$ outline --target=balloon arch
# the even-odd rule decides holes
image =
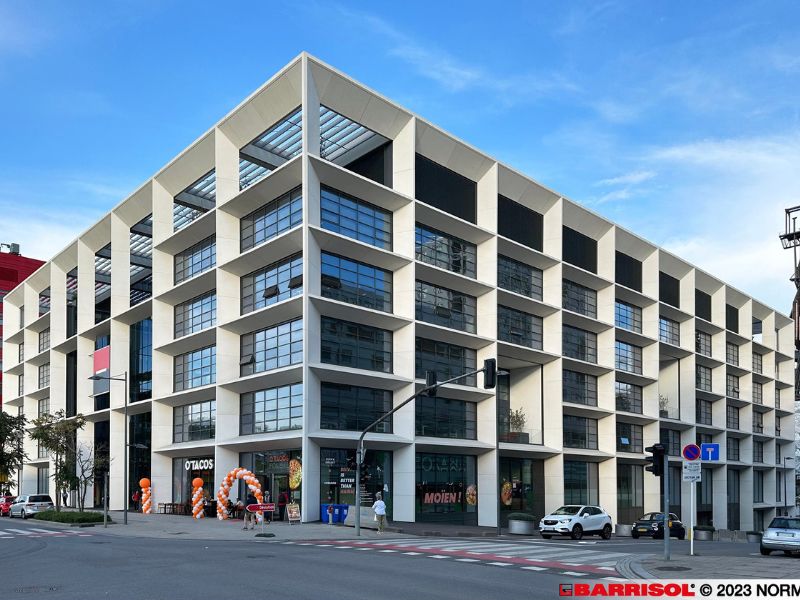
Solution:
[[[263,502],[263,496],[260,483],[254,474],[248,470],[241,467],[237,467],[228,473],[223,480],[217,493],[217,519],[222,520],[230,518],[228,510],[228,502],[230,490],[235,479],[243,479],[247,485],[249,490],[254,494],[259,504]],[[263,513],[257,512],[257,517],[259,521],[263,518]]]

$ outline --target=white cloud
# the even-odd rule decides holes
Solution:
[[[652,171],[643,171],[639,170],[619,176],[598,181],[595,185],[600,186],[628,185],[641,183],[651,179],[656,176],[656,173]]]

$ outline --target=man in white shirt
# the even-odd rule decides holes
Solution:
[[[379,491],[376,495],[376,500],[372,507],[373,511],[374,511],[376,520],[378,524],[378,534],[382,534],[384,529],[386,516],[386,506],[382,499],[381,493]]]

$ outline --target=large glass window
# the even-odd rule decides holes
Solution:
[[[417,260],[457,273],[473,278],[476,278],[476,262],[477,251],[475,245],[461,239],[417,223],[415,230],[415,256]]]
[[[321,320],[321,361],[325,363],[389,373],[392,371],[392,332],[370,326],[323,316]]]
[[[696,420],[697,424],[712,425],[712,403],[709,401],[698,399],[696,401]]]
[[[44,388],[50,386],[50,365],[51,364],[47,363],[38,367],[38,389]]]
[[[642,409],[643,388],[638,385],[619,381],[615,381],[615,387],[616,409],[622,411],[642,414]]]
[[[696,329],[696,352],[705,356],[710,357],[712,353],[712,346],[711,335],[705,332]]]
[[[41,417],[50,413],[50,398],[45,398],[37,401],[37,416]]]
[[[675,321],[662,316],[659,319],[659,341],[676,346],[680,346],[680,324]]]
[[[392,217],[391,213],[359,199],[354,198],[328,188],[321,188],[321,227],[326,229],[377,247],[388,250],[392,249]]]
[[[617,452],[639,453],[643,452],[643,429],[641,425],[623,422],[616,422],[617,442]]]
[[[175,339],[214,326],[216,322],[216,291],[212,291],[175,306],[174,311],[174,317]]]
[[[356,502],[355,486],[356,482],[356,449],[342,449],[320,448],[320,504],[343,504],[355,506]],[[371,507],[375,500],[376,493],[380,492],[387,508],[387,516],[391,520],[393,502],[392,453],[388,451],[379,451],[366,449],[362,466],[362,484],[361,507]]]
[[[216,367],[216,346],[211,346],[176,356],[174,360],[174,388],[175,392],[215,383]]]
[[[738,366],[739,362],[739,347],[735,344],[730,342],[726,342],[726,363],[733,365]]]
[[[753,503],[764,503],[764,471],[753,471]]]
[[[727,460],[732,461],[740,461],[740,441],[738,438],[728,437],[727,440]]]
[[[475,403],[443,398],[420,397],[416,401],[416,426],[415,431],[417,436],[464,439],[477,439],[477,412]]]
[[[676,430],[666,429],[660,429],[660,441],[666,448],[666,453],[670,456],[681,456],[681,432]]]
[[[752,400],[754,404],[763,404],[763,384],[756,382],[752,382]]]
[[[216,400],[210,400],[182,406],[174,407],[173,418],[173,442],[177,443],[208,439],[214,439],[215,432]]]
[[[321,295],[325,297],[390,313],[392,309],[392,273],[376,267],[344,257],[323,252],[321,256]]]
[[[417,453],[416,458],[416,520],[422,522],[448,522],[465,525],[477,525],[477,461],[475,456],[466,455]]]
[[[643,465],[617,463],[617,490],[618,512],[617,519],[619,523],[632,524],[644,514],[644,504]]]
[[[642,311],[640,307],[618,300],[615,301],[615,326],[632,331],[641,333],[642,329]]]
[[[476,369],[476,350],[450,344],[417,337],[415,346],[416,356],[416,362],[415,377],[424,379],[427,371],[435,371],[437,375],[437,380],[441,382]],[[475,386],[477,379],[475,375],[471,375],[456,382],[462,385]]]
[[[562,247],[562,253],[563,261],[569,263],[593,273],[597,272],[597,241],[567,226],[563,226]]]
[[[727,428],[732,429],[739,429],[739,408],[731,405],[726,405],[726,424]]]
[[[564,356],[575,359],[593,363],[597,363],[597,339],[596,334],[566,325],[562,326],[562,350]]]
[[[130,401],[135,402],[152,398],[152,319],[146,318],[130,326],[129,343],[130,361],[129,365],[130,371]]]
[[[301,254],[297,254],[241,277],[241,314],[246,314],[295,296],[302,294],[303,278],[303,263]]]
[[[543,272],[539,269],[525,264],[502,255],[498,255],[498,287],[539,300],[543,299]]]
[[[580,461],[568,461],[564,460],[564,500],[565,504],[576,504],[581,505],[586,504],[595,505],[599,503],[598,468],[598,464]]]
[[[212,235],[204,240],[190,247],[174,256],[174,281],[176,285],[181,282],[205,271],[215,266],[216,262],[216,253],[215,236]]]
[[[739,377],[731,374],[726,374],[726,392],[727,396],[734,398],[739,398],[740,396]]]
[[[753,453],[753,457],[752,462],[757,463],[764,463],[764,442],[760,441],[753,441],[753,447],[752,445]]]
[[[360,431],[392,409],[392,391],[352,385],[323,382],[321,386],[321,429],[347,431]],[[391,416],[371,430],[377,433],[391,433],[393,420]]]
[[[460,292],[421,281],[416,281],[416,316],[418,320],[472,333],[476,332],[476,321],[477,301],[475,297]]]
[[[562,304],[564,309],[594,318],[597,318],[597,291],[568,280],[564,279],[562,289]]]
[[[581,417],[570,415],[564,415],[563,420],[563,440],[565,448],[597,449],[598,440],[597,437],[597,420],[589,418]]]
[[[541,317],[513,309],[499,304],[497,316],[498,339],[504,341],[537,349],[542,349],[543,341],[543,321]]]
[[[617,340],[615,342],[615,368],[629,372],[640,374],[642,373],[642,348]]]
[[[763,355],[754,352],[752,356],[752,370],[756,373],[760,374],[763,373]]]
[[[753,433],[763,433],[764,428],[763,427],[763,413],[758,412],[754,412],[752,416],[752,425]]]
[[[302,223],[302,190],[298,187],[242,218],[240,223],[241,233],[241,251],[246,251]]]
[[[241,335],[241,350],[240,371],[241,377],[300,363],[303,357],[303,322],[302,318],[247,334]]]
[[[294,429],[299,429],[303,427],[303,383],[297,383],[288,385],[250,392],[240,395],[240,435],[247,435]]]
[[[38,350],[40,353],[50,348],[50,329],[48,328],[38,333]],[[2,319],[1,312],[0,314],[0,319]],[[2,323],[0,320],[0,326]]]
[[[501,500],[501,514],[503,525],[507,524],[508,515],[513,512],[523,512],[533,515],[540,515],[545,514],[544,501],[544,462],[540,460],[535,460],[511,457],[500,457],[500,487],[499,492]]]
[[[711,392],[712,386],[712,372],[711,368],[700,365],[696,365],[696,389]]]
[[[568,402],[592,406],[597,406],[598,393],[597,392],[597,379],[595,376],[569,370],[563,370],[562,387],[563,401]]]

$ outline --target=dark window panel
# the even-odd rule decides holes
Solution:
[[[392,391],[356,386],[323,382],[321,386],[321,414],[320,429],[351,431],[360,431],[392,409]],[[371,430],[378,433],[392,433],[392,416]]]
[[[246,251],[302,223],[302,189],[298,187],[252,212],[241,219],[240,225],[241,233],[241,251]]]
[[[477,412],[475,403],[443,398],[420,397],[416,400],[415,425],[415,432],[417,436],[462,439],[477,439]]]
[[[563,226],[562,249],[562,255],[563,261],[584,269],[593,273],[597,272],[597,241],[577,231],[566,226]]]
[[[390,373],[392,369],[392,332],[362,324],[322,316],[321,321],[321,362],[349,367]]]
[[[543,248],[543,216],[537,212],[522,205],[502,195],[498,195],[498,234],[541,252]]]
[[[390,251],[392,247],[392,213],[380,208],[362,200],[328,188],[322,188],[320,202],[321,216],[321,227],[351,238]]]
[[[436,208],[472,223],[476,222],[477,183],[419,154],[416,154],[415,167],[415,186],[417,199]]]
[[[680,309],[680,284],[679,280],[663,272],[659,272],[659,300]]]
[[[695,289],[695,312],[696,316],[710,322],[712,320],[711,299],[710,295],[700,290]]]
[[[343,166],[349,170],[354,172],[388,187],[392,187],[392,143],[389,141],[347,164]]]
[[[642,291],[642,262],[617,250],[615,264],[615,281],[622,285],[640,292]]]
[[[739,329],[739,313],[738,308],[730,305],[726,304],[726,329],[738,333]]]
[[[321,292],[322,296],[336,300],[387,312],[392,312],[392,273],[376,267],[345,257],[323,252],[321,256]]]
[[[476,278],[476,261],[477,251],[475,245],[461,239],[417,223],[415,229],[415,259],[457,273],[473,278]]]

